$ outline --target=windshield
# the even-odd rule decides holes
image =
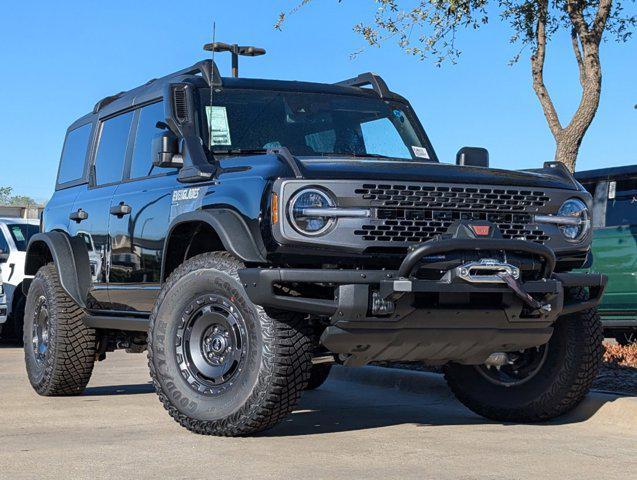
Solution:
[[[370,97],[317,93],[264,90],[226,89],[213,92],[213,99],[211,107],[209,90],[202,90],[201,99],[205,107],[204,132],[210,132],[210,137],[203,140],[215,152],[250,151],[286,146],[294,156],[344,156],[403,159],[425,161],[435,158],[430,146],[418,133],[417,127],[411,121],[405,105]]]
[[[19,251],[25,251],[30,238],[35,234],[39,232],[39,228],[37,225],[21,224],[8,224],[7,227],[11,235],[16,246]]]

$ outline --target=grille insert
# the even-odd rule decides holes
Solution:
[[[532,214],[545,207],[551,198],[543,191],[510,187],[454,186],[423,184],[389,184],[376,183],[364,184],[353,191],[366,204],[374,207],[374,217],[353,233],[367,242],[416,243],[426,241],[437,235],[444,234],[453,222],[459,220],[471,220],[488,221],[498,226],[505,239],[522,239],[543,244],[551,239],[539,226],[532,224]]]
[[[450,209],[469,209],[474,210],[535,212],[549,201],[549,197],[542,191],[506,188],[489,188],[465,186],[413,185],[391,184],[365,184],[360,188],[356,189],[355,193],[375,206],[413,207],[431,209],[441,208]]]

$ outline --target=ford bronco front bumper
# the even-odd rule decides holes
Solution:
[[[253,302],[266,308],[294,311],[329,317],[329,325],[321,335],[321,343],[332,352],[341,355],[347,365],[359,365],[378,360],[422,361],[430,363],[444,363],[450,361],[468,364],[481,364],[492,352],[521,350],[546,343],[551,338],[553,324],[558,317],[597,306],[606,284],[606,277],[599,274],[554,273],[555,257],[549,248],[529,241],[493,239],[448,239],[427,242],[412,250],[405,258],[398,270],[361,270],[254,268],[240,270],[239,275],[248,295]],[[529,255],[538,258],[539,275],[533,280],[522,280],[515,266],[489,260],[467,264],[448,272],[439,280],[420,279],[413,274],[422,260],[456,251],[476,252],[486,260],[496,251]],[[301,284],[334,287],[334,299],[290,294],[277,286]],[[589,293],[586,302],[571,297],[568,290],[574,287],[585,287]]]

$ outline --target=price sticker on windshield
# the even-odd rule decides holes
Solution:
[[[412,146],[412,149],[416,157],[427,159],[430,159],[427,149],[424,147]]]
[[[231,141],[229,125],[226,107],[222,106],[207,106],[206,109],[207,116],[210,128],[210,145],[231,145]]]

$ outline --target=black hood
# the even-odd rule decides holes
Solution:
[[[374,180],[445,183],[479,184],[521,186],[577,190],[576,184],[571,180],[559,175],[526,171],[514,171],[479,167],[459,166],[441,163],[391,160],[361,159],[345,159],[301,157],[304,176],[309,179],[343,179]]]

